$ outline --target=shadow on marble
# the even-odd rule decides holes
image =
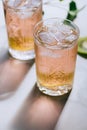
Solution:
[[[56,123],[57,123],[63,108],[68,98],[69,94],[69,93],[63,96],[58,97],[54,97],[48,96],[44,94],[41,93],[38,89],[37,85],[35,83],[35,85],[33,89],[27,98],[27,99],[23,105],[23,106],[19,112],[18,111],[17,115],[14,120],[12,124],[13,124],[12,127],[13,129],[11,130],[54,130]]]
[[[5,53],[5,55],[2,55],[4,56],[0,58],[0,100],[4,100],[4,99],[8,98],[14,94],[14,93],[19,87],[21,83],[24,79],[26,75],[30,69],[34,62],[34,58],[33,60],[25,61],[21,61],[14,59],[11,57],[10,57],[8,53]],[[2,60],[3,59],[5,60]]]

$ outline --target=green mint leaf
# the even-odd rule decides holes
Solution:
[[[67,15],[67,19],[71,20],[72,22],[77,16],[77,14],[78,10],[76,4],[76,2],[72,0],[69,4],[69,10]]]
[[[71,1],[70,4],[69,9],[70,7],[70,11],[73,10],[73,11],[77,10],[76,2],[75,1]]]
[[[61,1],[65,1],[63,0],[58,0]]]

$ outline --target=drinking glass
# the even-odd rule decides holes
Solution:
[[[56,18],[48,18],[50,19],[46,19],[37,23],[34,29],[34,36],[35,48],[36,60],[35,58],[36,64],[36,69],[37,81],[37,85],[42,92],[49,95],[54,96],[58,96],[63,95],[67,93],[72,90],[74,76],[76,59],[77,53],[77,43],[79,36],[79,30],[77,26],[72,22],[66,19]]]
[[[13,57],[20,60],[24,60],[33,59],[35,57],[34,50],[33,32],[34,25],[39,21],[42,19],[42,1],[40,0],[5,0],[3,1],[4,5],[5,15],[7,30],[9,46],[9,51],[12,56]]]

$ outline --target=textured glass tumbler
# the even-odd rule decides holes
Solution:
[[[7,29],[8,38],[9,46],[9,51],[12,57],[13,57],[20,60],[26,60],[33,59],[35,57],[34,48],[33,31],[34,25],[39,21],[42,19],[42,1],[40,0],[4,0],[3,3],[5,12],[5,16]]]
[[[71,91],[73,84],[74,75],[75,67],[77,52],[77,42],[79,35],[79,30],[77,26],[73,23],[70,21],[66,19],[56,18],[52,18],[45,20],[41,21],[35,26],[34,33],[35,51],[36,57],[35,62],[36,60],[36,67],[37,81],[37,85],[42,92],[49,95],[54,96],[58,96],[63,95]]]

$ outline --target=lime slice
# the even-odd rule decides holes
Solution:
[[[87,37],[81,37],[83,38],[79,38],[78,45],[78,53],[87,55]]]

